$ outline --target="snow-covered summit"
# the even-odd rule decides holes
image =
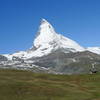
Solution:
[[[33,57],[40,57],[48,54],[52,52],[53,51],[58,50],[56,49],[62,48],[64,49],[66,53],[73,52],[80,52],[85,50],[84,48],[79,45],[79,44],[72,40],[68,38],[63,36],[63,35],[56,33],[53,27],[47,20],[43,19],[42,19],[40,24],[39,29],[36,35],[36,38],[34,39],[33,46],[27,51],[23,51],[16,53],[15,53],[11,55],[6,55],[6,57],[9,56],[10,58],[10,59],[14,56],[21,58],[23,58],[27,59]]]
[[[68,38],[63,36],[60,34],[56,33],[53,27],[49,22],[44,19],[42,19],[41,24],[39,28],[39,30],[37,34],[37,36],[34,41],[34,44],[33,45],[38,49],[42,47],[42,46],[46,48],[48,48],[49,45],[50,47],[50,45],[55,47],[59,47],[58,46],[60,47],[67,48],[72,48],[76,50],[74,51],[82,51],[85,49],[82,47],[74,41]]]
[[[37,48],[38,48],[49,43],[53,41],[57,38],[57,35],[54,29],[51,24],[44,19],[42,19],[41,24],[38,31],[37,35],[34,41],[34,44],[33,45]]]

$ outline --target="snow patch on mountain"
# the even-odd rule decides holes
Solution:
[[[88,47],[87,50],[94,53],[99,54],[100,54],[100,47]]]
[[[12,60],[12,59],[14,56],[17,57],[21,58],[25,56],[26,54],[27,56],[27,52],[25,51],[21,51],[11,54],[4,54],[3,56],[7,57],[9,59],[7,60]]]

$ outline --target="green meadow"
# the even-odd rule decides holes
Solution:
[[[46,74],[42,74],[34,73],[29,71],[15,70],[4,69],[0,69],[0,100],[100,100],[100,73],[93,74],[89,75],[90,74],[80,75],[60,75]]]

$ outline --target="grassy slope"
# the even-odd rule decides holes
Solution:
[[[0,100],[100,100],[100,74],[88,75],[70,75],[72,76],[64,75],[59,75],[41,74],[35,74],[31,72],[15,70],[0,70]]]

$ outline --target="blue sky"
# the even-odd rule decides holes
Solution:
[[[0,54],[5,53],[11,53],[22,50],[25,50],[31,47],[35,35],[38,29],[38,28],[41,18],[44,18],[48,20],[54,27],[57,32],[62,34],[76,41],[81,45],[85,47],[92,46],[100,46],[100,0],[0,0]]]

